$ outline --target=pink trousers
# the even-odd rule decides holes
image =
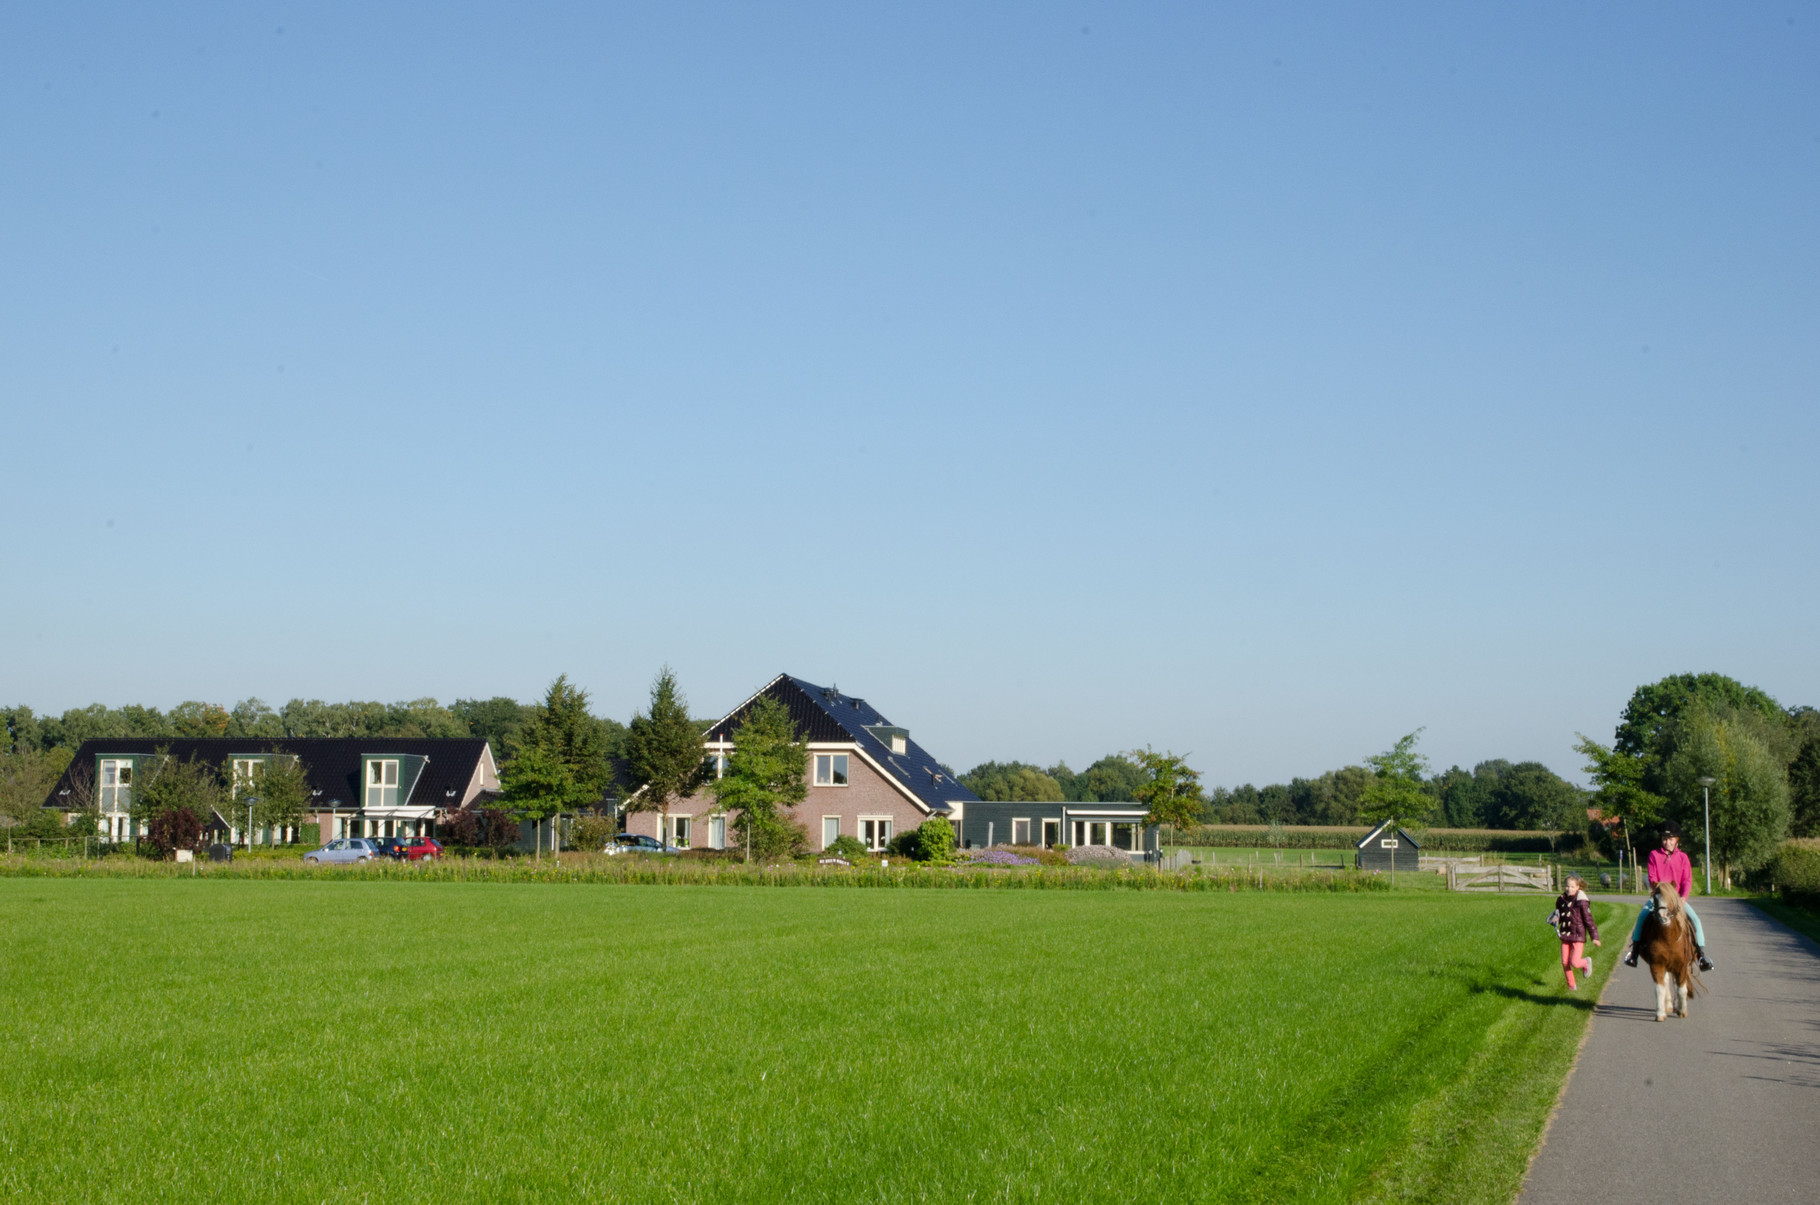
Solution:
[[[1576,988],[1575,969],[1582,969],[1589,973],[1593,970],[1591,960],[1583,956],[1584,942],[1576,941],[1563,941],[1561,945],[1562,959],[1567,985],[1571,988]]]

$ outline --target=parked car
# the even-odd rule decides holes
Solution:
[[[343,838],[332,840],[320,848],[306,853],[304,859],[306,863],[348,863],[373,861],[382,856],[373,839],[359,838]]]
[[[649,854],[666,853],[682,853],[681,847],[664,843],[652,837],[621,832],[615,837],[614,842],[607,847],[605,852],[610,855],[633,853]]]
[[[376,848],[382,856],[395,860],[404,860],[404,852],[406,839],[394,837],[382,837],[368,839]]]
[[[433,839],[424,837],[403,838],[401,856],[408,861],[415,861],[438,858],[442,855],[442,845]]]

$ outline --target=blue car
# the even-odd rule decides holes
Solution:
[[[322,847],[306,854],[304,858],[306,863],[349,863],[373,861],[380,859],[383,855],[375,842],[364,838],[343,838],[332,840]]]

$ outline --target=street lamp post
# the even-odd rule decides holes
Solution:
[[[1704,855],[1706,887],[1706,894],[1711,895],[1711,843],[1710,820],[1710,788],[1716,780],[1712,777],[1701,777],[1696,780],[1703,789],[1705,833]]]

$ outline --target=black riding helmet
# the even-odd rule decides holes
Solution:
[[[1672,822],[1666,822],[1661,825],[1659,837],[1662,840],[1672,837],[1680,839],[1682,835],[1677,825]]]

